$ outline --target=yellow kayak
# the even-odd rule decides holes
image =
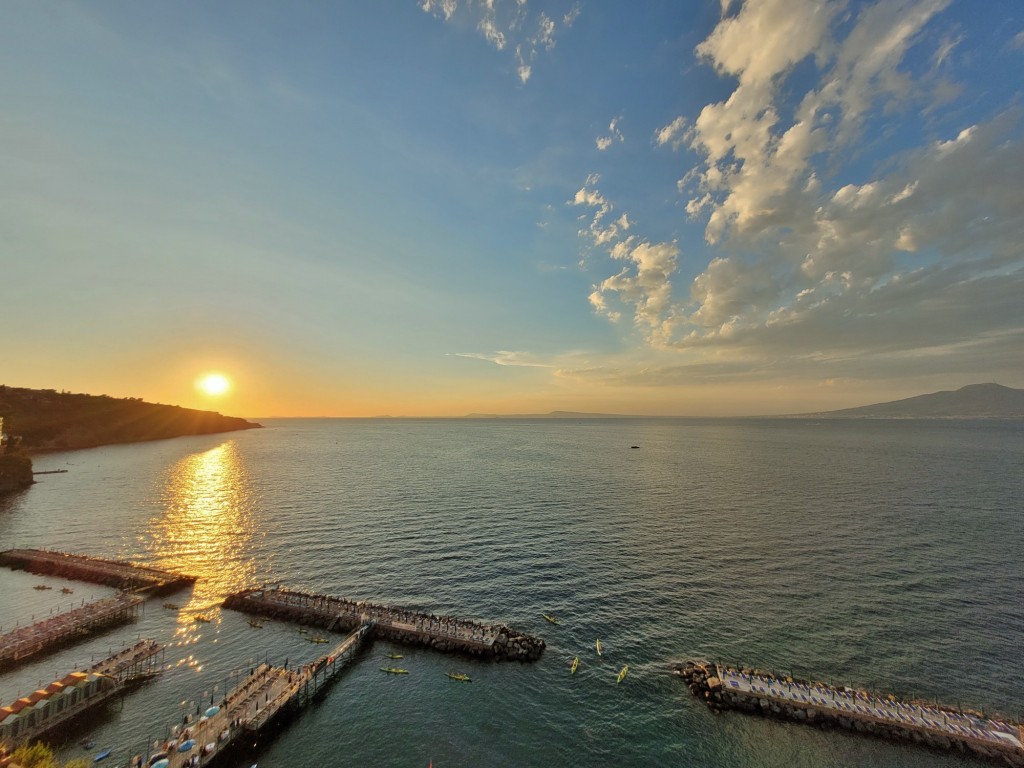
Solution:
[[[575,674],[579,665],[579,656],[575,656],[570,669],[571,674]]]
[[[409,671],[405,669],[389,667],[381,667],[380,671],[391,674],[409,674]]]
[[[545,619],[549,622],[556,625],[560,623],[556,617],[546,614],[542,614]]]
[[[621,683],[624,678],[625,678],[627,674],[629,669],[628,665],[624,665],[617,675],[616,685],[617,684]]]
[[[453,680],[464,682],[472,682],[471,678],[467,675],[463,673],[452,673],[450,672],[445,675]]]
[[[599,656],[603,655],[602,654],[602,645],[600,640],[599,637],[596,641],[596,651]]]

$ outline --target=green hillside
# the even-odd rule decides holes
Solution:
[[[60,393],[53,390],[34,390],[0,385],[0,413],[6,434],[22,436],[21,449],[28,452],[85,448],[109,444],[138,442],[182,436],[257,428],[261,425],[240,418],[224,416],[218,413],[144,402],[136,398],[118,399],[103,395]]]

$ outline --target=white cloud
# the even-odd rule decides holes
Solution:
[[[518,351],[499,351],[488,353],[450,353],[454,356],[479,360],[493,363],[501,366],[524,367],[552,368],[552,365],[535,361],[529,353]]]
[[[619,116],[611,120],[608,128],[609,132],[609,136],[604,136],[596,138],[596,145],[599,150],[604,151],[611,147],[616,141],[620,143],[624,141],[624,137],[618,125],[622,118]]]
[[[594,208],[593,221],[581,234],[624,264],[595,286],[589,300],[599,314],[622,317],[627,306],[649,345],[721,355],[721,360],[800,360],[799,365],[829,367],[829,376],[847,376],[860,365],[880,370],[902,353],[906,370],[951,366],[987,353],[1004,355],[1024,334],[1024,184],[1024,141],[1017,109],[877,160],[875,174],[851,176],[845,166],[869,126],[918,125],[920,112],[957,91],[934,70],[950,68],[957,37],[924,34],[950,0],[883,0],[860,7],[856,15],[844,14],[845,3],[814,0],[747,0],[736,10],[724,1],[722,21],[695,51],[720,73],[737,79],[730,96],[705,106],[691,123],[682,115],[654,133],[655,145],[689,146],[702,160],[680,180],[688,216],[705,218],[705,237],[715,255],[691,280],[680,279],[676,244],[649,245],[639,236],[611,226],[612,206],[589,180],[573,202]],[[911,49],[930,45],[921,58],[933,66],[912,71],[903,65]],[[672,283],[689,287],[688,295],[672,295]]]
[[[461,0],[422,0],[419,5],[422,10],[447,23],[455,23],[461,20],[473,23],[480,34],[498,51],[511,50],[516,64],[516,73],[522,83],[527,83],[532,75],[535,61],[539,52],[549,51],[555,47],[560,29],[557,21],[548,12],[542,11],[532,15],[525,0]],[[562,16],[562,28],[569,28],[581,12],[578,3],[569,7]]]
[[[686,139],[686,132],[687,122],[686,118],[682,116],[678,116],[672,122],[658,130],[655,134],[655,140],[656,144],[661,145],[670,144],[674,150],[682,146]]]

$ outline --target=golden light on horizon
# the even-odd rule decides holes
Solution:
[[[212,372],[202,375],[196,382],[196,388],[207,396],[216,397],[226,394],[231,388],[231,381],[226,375],[216,372]]]

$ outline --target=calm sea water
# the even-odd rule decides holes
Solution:
[[[36,459],[36,469],[69,469],[0,502],[0,548],[42,547],[139,561],[200,576],[194,590],[175,596],[180,612],[151,601],[137,621],[0,677],[0,697],[6,702],[143,635],[169,643],[166,673],[68,736],[64,756],[83,756],[77,740],[90,732],[100,746],[114,746],[113,768],[231,683],[232,674],[258,660],[305,662],[321,652],[290,625],[268,622],[262,631],[217,605],[230,591],[262,582],[509,624],[547,639],[547,653],[534,665],[480,663],[420,650],[404,650],[407,678],[379,673],[387,644],[373,644],[327,693],[259,752],[259,766],[539,766],[706,766],[716,768],[855,766],[967,766],[973,761],[875,740],[731,714],[716,716],[695,701],[669,670],[674,662],[698,655],[1021,715],[1024,706],[1024,514],[1024,422],[583,420],[577,421],[422,420],[274,420],[262,430],[47,455]],[[4,630],[106,590],[0,569],[0,623]],[[443,673],[454,668],[472,675],[470,685],[450,682]],[[628,662],[631,675],[617,687],[615,673]],[[567,668],[575,654],[582,664],[574,677]],[[544,622],[542,612],[561,617],[559,627]],[[215,619],[207,625],[192,621],[200,611]],[[32,590],[42,580],[56,589]],[[593,652],[599,636],[606,655]]]

